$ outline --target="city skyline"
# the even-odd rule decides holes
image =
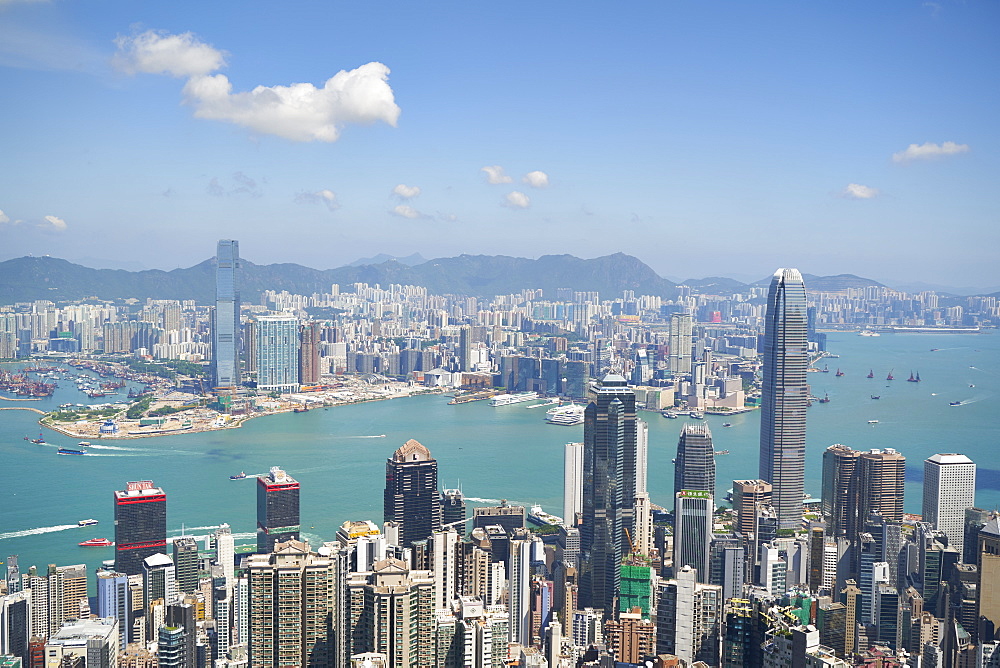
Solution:
[[[0,112],[9,140],[0,218],[6,258],[32,254],[170,268],[203,260],[197,249],[219,238],[240,237],[255,260],[335,267],[378,253],[438,257],[491,252],[523,256],[521,239],[530,234],[533,254],[569,252],[586,258],[617,250],[639,256],[650,246],[688,251],[644,257],[658,273],[682,277],[703,274],[694,230],[710,230],[714,253],[733,276],[763,274],[765,267],[792,264],[818,274],[851,273],[877,279],[988,287],[998,284],[995,259],[996,90],[989,84],[998,53],[991,32],[999,9],[984,3],[759,7],[655,5],[618,8],[614,22],[597,10],[562,4],[493,9],[391,5],[372,22],[369,8],[305,4],[248,14],[232,23],[229,6],[200,7],[185,2],[162,8],[110,2],[95,12],[73,3],[7,2],[0,5],[0,67],[14,104]],[[600,232],[611,226],[621,233],[611,249]]]

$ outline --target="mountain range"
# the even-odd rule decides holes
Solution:
[[[466,255],[422,261],[418,254],[404,258],[377,256],[370,262],[323,270],[290,263],[259,265],[242,259],[241,294],[244,303],[259,303],[262,292],[269,289],[307,295],[328,292],[332,284],[348,285],[353,283],[421,285],[433,294],[454,294],[478,297],[515,293],[523,289],[543,289],[546,298],[554,298],[557,288],[599,292],[604,299],[620,295],[626,290],[672,299],[678,295],[677,282],[663,278],[637,258],[621,253],[585,260],[569,255],[548,255],[533,259],[504,256]],[[214,257],[186,269],[129,271],[120,269],[95,269],[48,256],[15,258],[0,263],[0,305],[44,299],[56,302],[94,298],[104,300],[127,299],[193,299],[199,304],[209,304],[214,298]],[[804,275],[808,289],[829,291],[880,284],[871,280],[847,274],[823,277]],[[698,292],[727,294],[748,286],[734,279],[713,277],[684,281]],[[751,285],[766,286],[771,277],[766,277]]]

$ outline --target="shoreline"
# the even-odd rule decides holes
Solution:
[[[111,435],[103,434],[94,435],[88,432],[73,431],[67,423],[57,423],[53,424],[44,422],[45,417],[56,411],[47,413],[36,409],[25,407],[11,408],[17,410],[32,410],[44,416],[37,421],[40,426],[74,439],[113,441],[210,432],[241,428],[244,423],[254,419],[294,412],[301,405],[290,405],[280,409],[267,411],[263,413],[234,416],[230,424],[218,426],[209,425],[205,426],[196,425],[184,426],[166,430],[161,429],[138,433],[130,431]],[[391,396],[372,397],[351,401],[330,402],[308,409],[313,410],[379,401],[409,398],[431,394],[440,395],[445,393],[437,389],[430,389],[426,391],[396,394]]]

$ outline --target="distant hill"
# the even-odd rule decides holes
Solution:
[[[536,260],[503,256],[462,256],[432,260],[412,267],[395,260],[374,264],[318,270],[295,264],[257,265],[246,260],[242,262],[241,294],[244,302],[258,302],[262,291],[269,289],[304,294],[328,292],[332,283],[407,284],[420,285],[437,294],[457,294],[486,297],[516,292],[526,288],[543,289],[547,297],[554,297],[556,288],[567,287],[582,291],[598,291],[604,299],[619,296],[625,289],[672,299],[677,293],[673,283],[662,278],[637,258],[619,253],[592,259],[582,259],[569,255],[542,256]],[[41,299],[68,301],[92,298],[111,300],[128,298],[145,299],[193,299],[202,305],[214,300],[214,257],[192,267],[168,271],[152,270],[132,272],[123,270],[93,269],[52,257],[22,257],[0,263],[0,303],[7,304]]]
[[[722,295],[732,293],[746,288],[747,284],[731,278],[725,277],[710,277],[701,279],[688,279],[682,283],[688,286],[703,294],[708,294],[717,293]]]
[[[850,274],[841,274],[833,276],[822,276],[804,275],[803,277],[807,290],[817,292],[838,292],[845,291],[850,288],[877,287],[886,287],[879,283],[873,280],[860,277]]]
[[[361,258],[350,263],[346,266],[358,266],[380,264],[392,260],[394,260],[408,266],[414,266],[428,261],[418,253],[414,253],[408,256],[402,257],[381,253],[371,258]]]

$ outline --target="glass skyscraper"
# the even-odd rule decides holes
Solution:
[[[299,388],[299,327],[297,318],[290,315],[275,315],[271,316],[257,316],[255,323],[255,332],[257,383],[258,389],[285,392],[296,392]]]
[[[257,477],[257,552],[267,553],[272,552],[276,543],[300,539],[300,484],[279,467],[271,467],[268,475]]]
[[[239,257],[238,240],[220,240],[217,247],[216,266],[216,297],[212,320],[212,356],[213,386],[217,389],[231,389],[240,386],[239,336],[240,330]]]
[[[115,504],[115,570],[126,575],[137,575],[143,572],[143,560],[152,555],[164,552],[166,548],[166,495],[162,489],[154,486],[153,481],[136,481],[127,483],[126,489],[114,492]]]
[[[759,477],[772,485],[772,502],[778,517],[779,529],[795,529],[801,525],[804,484],[806,413],[808,403],[807,368],[809,363],[807,333],[807,308],[805,288],[801,274],[797,269],[783,268],[775,272],[768,292],[763,356]]]
[[[713,496],[715,495],[716,476],[716,465],[712,435],[707,424],[687,424],[682,428],[678,443],[675,461],[674,490],[675,494],[684,490],[695,490],[707,492]]]

